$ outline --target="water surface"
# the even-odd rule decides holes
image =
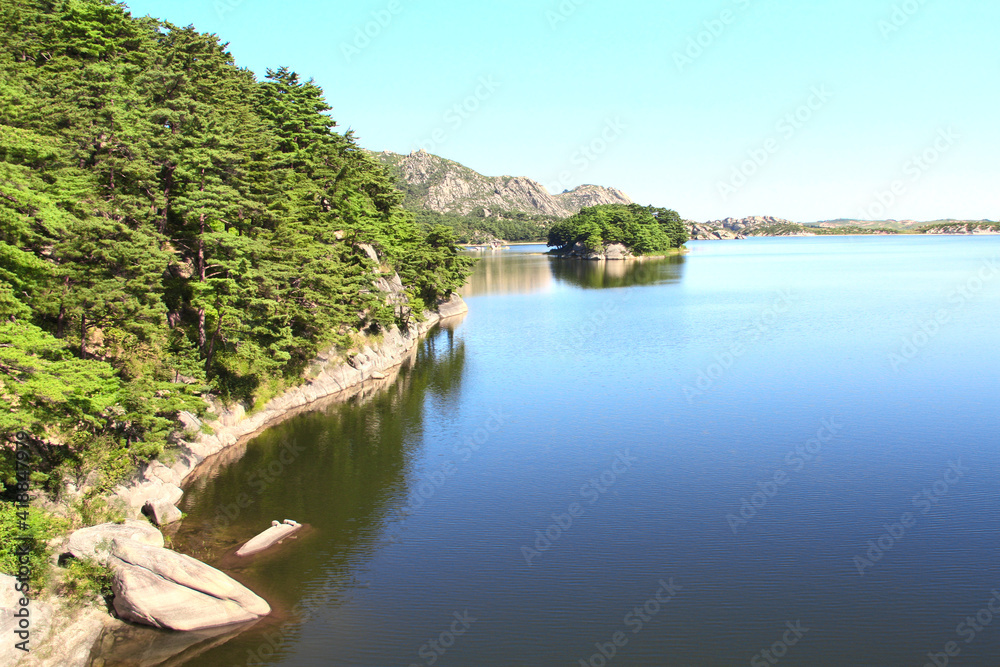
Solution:
[[[188,489],[177,547],[224,567],[273,603],[275,617],[187,661],[191,665],[454,665],[458,666],[639,665],[709,666],[771,663],[761,650],[784,666],[920,666],[955,641],[953,665],[1000,666],[1000,621],[959,626],[1000,591],[1000,411],[1000,268],[1000,237],[841,237],[692,242],[690,255],[653,263],[587,263],[529,254],[538,247],[486,254],[466,290],[470,315],[427,336],[414,363],[385,391],[285,421],[249,443],[244,455]],[[249,564],[234,565],[228,552],[277,518],[310,524],[303,537]],[[241,491],[249,495],[247,507],[231,507]]]

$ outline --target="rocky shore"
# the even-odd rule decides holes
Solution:
[[[126,526],[138,526],[137,519],[158,533],[143,515],[167,524],[181,518],[176,506],[183,494],[184,483],[197,476],[203,461],[236,445],[243,444],[264,429],[305,410],[321,399],[334,400],[340,395],[345,399],[370,384],[383,382],[414,352],[421,337],[443,320],[466,314],[469,308],[457,294],[434,310],[423,313],[426,319],[405,329],[393,328],[385,332],[377,343],[365,344],[345,355],[333,349],[318,356],[309,370],[307,381],[269,401],[264,407],[250,415],[241,404],[229,408],[213,403],[204,422],[188,412],[180,415],[186,430],[176,438],[177,454],[170,464],[155,460],[136,473],[130,481],[116,488],[110,500],[124,507],[129,520]],[[32,602],[31,653],[0,650],[0,663],[30,667],[88,667],[96,641],[119,633],[127,624],[96,608],[71,610],[61,599]],[[143,587],[157,594],[165,573],[157,570],[156,560],[165,558],[176,561],[172,569],[184,573],[208,573],[219,587],[232,587],[223,574],[184,555],[162,548],[162,539],[148,543],[130,539],[104,540],[105,555],[97,559],[109,562],[116,574],[116,594],[130,586],[137,591],[132,600],[141,600]],[[263,601],[257,602],[252,592],[235,590],[233,601],[215,615],[228,623],[228,616],[237,617],[228,607],[249,609],[245,621],[266,612]],[[115,607],[121,617],[157,626],[144,611],[117,601]],[[179,651],[206,639],[203,634],[213,637],[227,630],[227,626],[178,639]],[[69,553],[80,549],[81,531],[55,546],[55,553]],[[184,596],[202,595],[190,577],[180,577],[190,590]],[[82,494],[83,490],[69,487],[66,494],[71,498]],[[0,605],[5,613],[9,600],[0,597]]]

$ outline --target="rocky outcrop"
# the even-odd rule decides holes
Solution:
[[[164,539],[161,532],[144,520],[126,520],[123,524],[107,523],[78,530],[72,533],[65,548],[65,552],[76,558],[94,560],[105,564],[110,556],[111,545],[114,540],[131,541],[142,545],[159,548],[164,547]]]
[[[148,500],[143,507],[143,513],[151,519],[157,526],[165,526],[180,520],[183,518],[183,513],[174,505],[163,500],[157,499],[152,500]]]
[[[179,631],[199,630],[251,621],[271,613],[267,602],[222,572],[188,556],[162,548],[147,546],[130,539],[113,539],[108,564],[113,573],[114,609],[121,619],[154,627]]]
[[[709,227],[726,229],[735,232],[751,232],[755,229],[775,225],[794,225],[798,226],[798,224],[791,221],[770,216],[753,216],[744,218],[728,218],[720,220],[710,221],[704,224]]]
[[[481,208],[487,218],[506,212],[522,212],[562,218],[568,217],[578,212],[584,207],[602,204],[629,204],[633,201],[621,191],[596,185],[584,185],[559,194],[551,194],[539,183],[529,178],[510,176],[488,177],[460,164],[419,150],[405,156],[386,151],[374,156],[394,170],[399,187],[406,192],[408,207],[446,213],[468,214]]]
[[[996,235],[1000,234],[1000,223],[981,222],[979,223],[960,223],[936,225],[919,230],[924,234],[941,235]]]
[[[301,524],[287,519],[283,522],[273,521],[271,527],[256,536],[248,541],[236,552],[236,556],[243,557],[251,556],[262,552],[279,543],[302,528]]]
[[[688,223],[690,226],[690,236],[691,240],[726,240],[745,239],[746,237],[741,233],[737,232],[721,227],[714,227],[707,223]]]
[[[561,252],[554,252],[553,254],[558,257],[591,260],[623,260],[635,257],[631,250],[623,244],[610,244],[605,248],[598,250],[592,250],[582,243],[578,242]]]

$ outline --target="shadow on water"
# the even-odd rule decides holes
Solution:
[[[167,633],[140,628],[105,634],[97,648],[102,665],[243,664],[256,652],[275,643],[284,645],[270,650],[276,657],[292,647],[300,625],[321,613],[324,607],[335,606],[359,585],[358,573],[385,540],[387,527],[405,504],[411,482],[410,462],[421,446],[423,415],[429,402],[439,409],[457,400],[465,367],[465,347],[449,327],[435,329],[421,342],[414,356],[399,369],[398,379],[382,389],[296,416],[263,432],[244,446],[225,451],[228,457],[188,487],[181,509],[187,514],[170,546],[222,569],[269,601],[273,613],[252,626],[201,635]],[[245,562],[231,555],[242,543],[277,520],[290,518],[308,525],[309,531]],[[310,607],[307,600],[321,590],[324,597]]]
[[[680,282],[685,258],[682,254],[658,259],[648,259],[637,261],[594,261],[571,259],[551,258],[550,265],[552,274],[557,281],[588,289],[617,288],[641,285],[655,285]]]

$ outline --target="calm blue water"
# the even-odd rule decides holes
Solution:
[[[245,457],[189,490],[178,546],[218,562],[271,600],[276,618],[194,658],[187,664],[544,666],[553,665],[724,665],[919,666],[951,648],[950,665],[1000,666],[1000,614],[983,611],[1000,582],[1000,237],[844,237],[692,242],[690,255],[667,261],[609,265],[548,259],[523,248],[487,256],[467,289],[468,317],[428,337],[417,360],[386,393],[287,421],[249,444]],[[272,556],[235,569],[224,553],[278,518],[310,523],[311,533]],[[218,509],[279,456],[287,442],[306,448],[222,531]]]

